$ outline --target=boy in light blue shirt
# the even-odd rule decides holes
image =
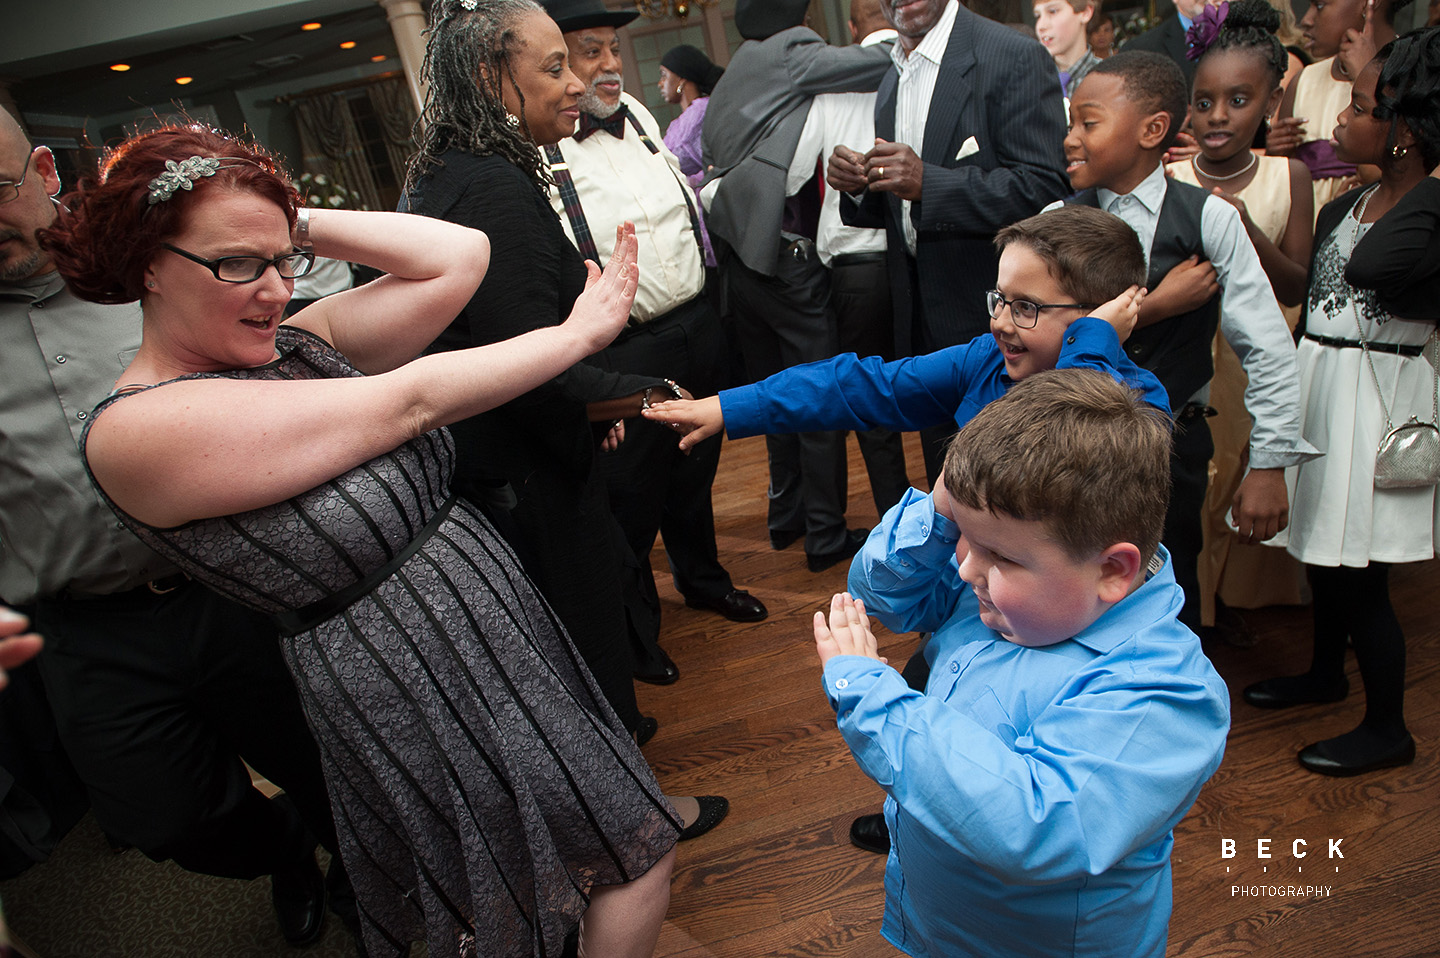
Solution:
[[[1175,619],[1183,599],[1160,539],[1169,485],[1170,423],[1165,415],[1101,371],[1063,370],[1034,373],[977,414],[957,436],[933,495],[911,490],[874,531],[851,568],[850,585],[813,624],[827,691],[840,729],[861,768],[887,791],[886,816],[892,837],[882,934],[897,947],[915,956],[1113,956],[1163,958],[1171,906],[1170,863],[1173,830],[1220,762],[1229,725],[1228,692],[1192,633]],[[922,694],[878,658],[866,613],[896,631],[934,630],[925,652],[932,671]]]

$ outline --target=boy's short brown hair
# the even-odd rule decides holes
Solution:
[[[1045,524],[1048,534],[1075,560],[1085,560],[1119,542],[1133,543],[1147,563],[1159,544],[1169,496],[1171,429],[1169,416],[1103,371],[1079,369],[1041,371],[1014,386],[1006,395],[984,407],[959,433],[948,448],[942,478],[951,498],[967,507]]]
[[[995,246],[1002,251],[1012,243],[1024,246],[1046,261],[1052,275],[1064,291],[1078,303],[1103,304],[1125,292],[1132,285],[1144,286],[1148,280],[1145,253],[1133,228],[1113,214],[1089,206],[1069,205],[1032,216],[1004,228],[996,235]]]

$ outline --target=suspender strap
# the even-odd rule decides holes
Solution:
[[[564,211],[571,225],[577,247],[585,259],[592,261],[599,265],[601,261],[585,216],[567,164],[557,145],[547,145],[545,150],[555,182],[561,196]]]
[[[704,252],[704,243],[697,213],[693,204],[689,184],[682,181],[677,181],[686,204],[692,231],[703,262]],[[636,117],[633,111],[626,110],[626,118],[639,136],[642,142],[653,155],[658,154],[659,150],[645,131]]]

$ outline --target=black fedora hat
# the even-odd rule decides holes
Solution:
[[[590,27],[622,27],[640,16],[636,10],[614,11],[607,8],[602,0],[539,0],[540,4],[565,33]]]

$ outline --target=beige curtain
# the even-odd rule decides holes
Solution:
[[[403,184],[409,161],[417,149],[414,139],[416,116],[412,99],[407,85],[401,76],[369,86],[368,93],[372,108],[379,121],[391,168],[396,172],[399,180]]]
[[[364,207],[372,210],[385,209],[362,148],[360,136],[345,99],[333,92],[295,99],[294,104],[296,121],[304,154],[303,168],[310,172],[322,172],[358,195]]]

